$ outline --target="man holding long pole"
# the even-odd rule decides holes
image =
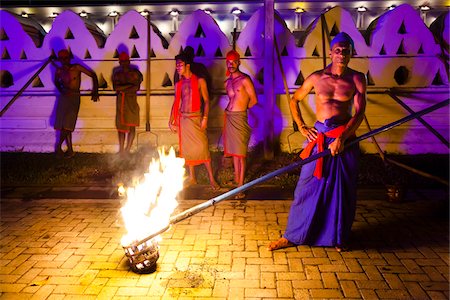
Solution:
[[[341,32],[330,42],[330,52],[331,64],[322,69],[311,74],[294,94],[290,102],[290,107],[293,118],[303,136],[310,142],[301,155],[303,159],[312,154],[318,153],[328,148],[333,156],[321,158],[314,162],[303,166],[294,196],[284,236],[278,240],[269,244],[268,249],[273,250],[303,244],[314,246],[335,246],[337,251],[342,251],[348,243],[350,233],[356,210],[356,195],[357,173],[359,154],[359,145],[355,144],[344,149],[345,142],[355,138],[355,132],[363,120],[366,104],[366,82],[365,75],[347,67],[355,44],[348,34]],[[305,98],[314,87],[315,95],[316,116],[317,121],[313,127],[306,124],[299,109],[298,102]]]

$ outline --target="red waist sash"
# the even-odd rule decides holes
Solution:
[[[325,133],[319,132],[315,141],[309,142],[305,149],[300,153],[300,158],[304,159],[308,158],[311,154],[313,147],[317,144],[318,149],[317,152],[319,153],[324,151],[325,136],[331,138],[337,138],[345,129],[345,125],[342,125]],[[323,156],[317,159],[315,170],[313,174],[316,178],[320,179],[322,178],[323,164]]]

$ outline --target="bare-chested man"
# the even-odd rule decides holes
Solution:
[[[72,132],[74,131],[80,106],[80,95],[81,73],[83,73],[91,77],[93,81],[92,100],[95,102],[99,100],[98,93],[98,81],[96,73],[78,64],[71,64],[70,61],[71,60],[69,51],[65,49],[58,52],[58,58],[62,65],[56,69],[54,81],[56,87],[60,93],[57,103],[56,112],[56,116],[54,128],[60,131],[59,140],[56,147],[56,153],[59,157],[64,154],[62,147],[62,143],[66,140],[67,149],[65,156],[69,158],[74,156],[72,141]]]
[[[248,121],[247,110],[257,104],[257,99],[255,89],[251,78],[246,74],[239,70],[240,62],[240,55],[233,50],[227,53],[226,58],[227,73],[229,76],[225,82],[225,88],[229,98],[229,102],[225,111],[225,121],[223,133],[224,151],[224,156],[233,156],[234,176],[234,182],[241,187],[244,183],[246,168],[246,160],[248,145],[250,139],[251,131]],[[241,192],[234,198],[241,199],[245,197],[245,193]]]
[[[113,85],[114,89],[117,93],[116,106],[116,127],[118,131],[119,147],[119,154],[125,154],[130,152],[135,136],[136,127],[139,126],[139,107],[137,100],[136,92],[140,89],[140,85],[143,80],[143,75],[138,69],[130,67],[129,55],[125,52],[121,52],[119,55],[119,61],[120,67],[115,69],[113,73]],[[125,146],[125,140],[127,141]]]
[[[175,84],[175,100],[172,109],[169,121],[169,128],[174,132],[178,132],[179,140],[179,156],[184,158],[186,164],[189,168],[190,184],[196,184],[195,166],[202,164],[206,167],[211,187],[217,191],[220,187],[214,179],[212,168],[207,133],[208,117],[210,108],[208,91],[205,79],[198,77],[190,71],[190,67],[192,63],[192,57],[183,53],[175,56],[176,64],[176,69],[181,79]]]
[[[342,251],[348,244],[352,224],[355,217],[356,203],[357,164],[359,156],[359,146],[356,144],[344,149],[345,142],[354,138],[355,132],[363,120],[366,104],[366,82],[365,75],[347,67],[354,47],[353,41],[348,34],[341,32],[331,41],[330,48],[331,64],[322,70],[314,72],[294,94],[290,102],[291,113],[302,135],[310,142],[300,156],[305,159],[310,154],[314,154],[322,151],[326,148],[330,149],[332,156],[321,159],[303,166],[292,203],[284,236],[278,240],[269,244],[268,249],[273,250],[303,244],[314,246],[334,246],[337,251]],[[315,101],[317,121],[313,127],[305,123],[297,102],[305,98],[314,87],[315,93]]]

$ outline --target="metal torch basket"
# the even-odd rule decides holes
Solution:
[[[133,271],[137,273],[144,274],[153,273],[156,269],[156,263],[159,257],[159,247],[157,243],[154,239],[149,239],[151,240],[147,240],[136,242],[128,246],[123,246],[125,253],[129,260],[130,266]]]

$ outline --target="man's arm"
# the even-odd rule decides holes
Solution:
[[[97,76],[95,72],[80,65],[77,65],[77,66],[80,71],[80,72],[84,73],[92,78],[93,82],[92,98],[90,99],[95,102],[99,100],[98,91],[98,80]]]
[[[177,102],[176,100],[176,96],[177,84],[175,84],[174,87],[175,91],[174,92],[175,98],[174,96],[174,101],[172,106],[171,111],[169,118],[169,128],[173,133],[177,132],[177,127],[175,123],[175,119],[174,110],[177,109],[179,109],[175,107],[175,106]]]
[[[61,78],[60,69],[56,69],[54,79],[54,83],[56,87],[61,94],[64,94],[64,87],[61,81]]]
[[[205,79],[199,77],[198,81],[201,95],[204,102],[203,115],[201,123],[201,129],[204,130],[207,128],[208,117],[210,108],[209,97],[209,96]]]
[[[246,77],[243,82],[243,85],[249,97],[248,108],[250,108],[257,104],[258,101],[257,98],[253,82],[249,76],[246,76]]]
[[[142,81],[142,75],[137,69],[136,72],[132,71],[131,71],[126,74],[125,74],[127,82],[125,83],[119,83],[117,78],[113,74],[113,87],[115,91],[119,92],[136,93],[140,88],[140,84]]]
[[[301,113],[300,107],[298,102],[304,99],[309,93],[313,89],[315,80],[318,75],[315,72],[305,79],[304,83],[295,92],[290,100],[289,105],[292,117],[294,121],[297,125],[301,134],[307,138],[311,142],[317,138],[317,130],[313,127],[309,128],[305,123]]]

